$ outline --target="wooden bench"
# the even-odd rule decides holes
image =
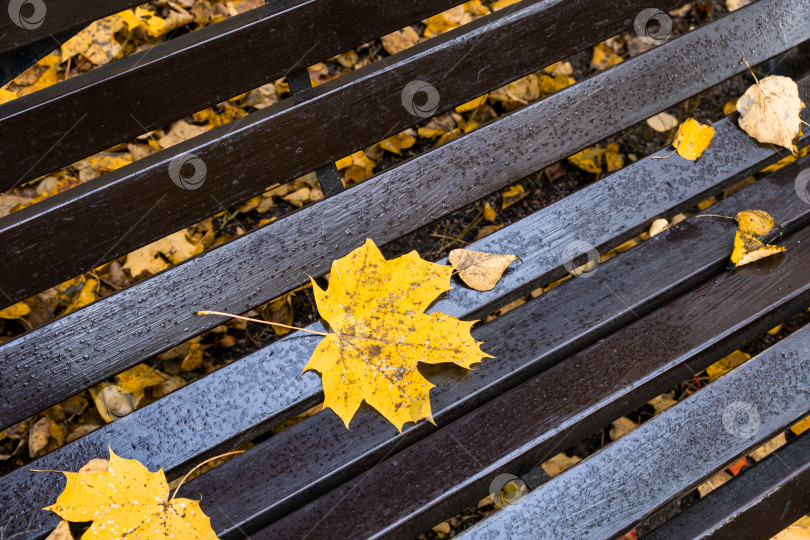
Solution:
[[[0,429],[7,427],[228,320],[195,315],[202,308],[242,314],[303,284],[368,238],[387,244],[746,70],[742,56],[754,66],[810,40],[810,0],[760,0],[344,190],[333,162],[425,120],[403,107],[402,89],[412,80],[428,81],[440,95],[438,114],[626,30],[648,2],[624,0],[605,10],[601,0],[525,0],[312,89],[305,67],[453,6],[458,1],[283,0],[268,4],[0,106],[0,187],[3,191],[287,74],[294,95],[279,103],[0,218],[0,309],[257,195],[271,185],[317,170],[326,198],[0,346]],[[221,538],[414,537],[486,496],[501,474],[522,478],[531,491],[466,534],[475,538],[605,538],[619,535],[810,412],[810,326],[801,329],[571,469],[550,480],[538,465],[810,306],[810,205],[796,194],[796,180],[810,174],[810,158],[802,158],[713,205],[710,213],[730,215],[747,208],[766,209],[782,226],[787,254],[778,262],[727,271],[734,226],[732,221],[691,218],[601,264],[588,279],[572,279],[473,331],[496,358],[469,372],[443,371],[431,376],[433,419],[398,431],[377,414],[362,408],[348,430],[331,411],[305,419],[184,485],[180,494],[199,499]],[[58,519],[41,508],[53,501],[64,483],[60,475],[32,474],[28,468],[76,470],[91,458],[107,456],[107,448],[176,479],[202,460],[257,438],[322,401],[320,376],[300,372],[317,343],[292,334],[0,478],[0,538],[45,538]],[[565,248],[582,241],[605,253],[648,228],[653,218],[674,216],[789,154],[756,142],[738,128],[735,114],[715,124],[714,143],[697,162],[664,157],[667,147],[471,245],[478,251],[518,254],[522,259],[486,294],[457,285],[430,308],[465,319],[478,319],[567,274]],[[808,436],[804,435],[652,533],[661,538],[696,536],[767,538],[810,510],[807,494]],[[50,36],[67,37],[91,21],[137,2],[87,2],[79,14],[71,3],[53,0],[41,29],[0,24],[0,62],[7,80],[48,50]],[[199,189],[180,189],[168,171],[191,154],[205,164],[206,177]],[[755,408],[759,422],[749,438],[724,426],[723,413],[736,401]],[[798,81],[802,100],[810,103],[810,77]],[[663,12],[680,2],[660,1]]]

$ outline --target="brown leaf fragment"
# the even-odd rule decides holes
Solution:
[[[74,540],[74,538],[70,531],[69,522],[65,520],[61,520],[57,526],[49,535],[45,540]]]
[[[479,291],[488,291],[494,288],[507,268],[518,257],[514,255],[485,253],[464,249],[455,249],[450,252],[448,259],[451,266],[458,271],[459,277],[470,287]]]

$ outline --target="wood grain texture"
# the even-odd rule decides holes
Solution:
[[[458,4],[461,0],[412,0],[407,2],[356,0],[272,0],[265,5],[180,37],[0,106],[0,161],[4,163],[0,178],[0,191],[42,175],[269,82]]]
[[[0,376],[5,390],[0,398],[0,427],[11,424],[222,322],[218,317],[197,317],[196,312],[204,308],[240,314],[305,282],[305,276],[326,273],[332,258],[347,252],[369,237],[381,245],[474,201],[607,135],[684,99],[701,88],[693,77],[678,77],[675,83],[663,85],[655,74],[671,54],[698,55],[695,65],[684,64],[684,71],[705,73],[700,84],[735,74],[745,67],[734,60],[740,51],[727,47],[713,51],[694,48],[694,44],[718,36],[737,37],[733,43],[746,43],[746,37],[760,39],[763,22],[753,9],[772,7],[781,0],[763,0],[689,35],[659,48],[484,127],[350,189],[271,224],[0,346]],[[521,266],[514,286],[506,285],[478,295],[477,309],[513,299],[539,278],[562,274],[560,251],[573,240],[584,240],[597,247],[606,247],[632,236],[657,215],[700,200],[707,190],[717,189],[780,155],[758,145],[729,122],[720,124],[727,132],[715,135],[715,142],[699,162],[645,160],[634,176],[622,172],[536,214],[543,224],[523,234],[543,243],[536,259]],[[566,125],[561,121],[588,95],[595,111],[611,111],[608,116],[583,119],[585,126],[564,131],[542,130],[541,126]],[[629,78],[635,80],[648,102],[609,89]],[[779,49],[784,45],[782,36],[792,28],[788,24],[778,32]],[[376,201],[375,206],[357,205],[355,200]],[[689,182],[677,181],[682,177],[695,178]],[[757,49],[769,53],[766,44]]]
[[[754,540],[768,540],[810,511],[810,432],[806,432],[797,439],[780,448],[740,476],[716,489],[644,537],[652,540],[726,539],[743,538]]]
[[[806,326],[764,352],[710,384],[683,402],[670,408],[578,465],[527,495],[518,505],[511,505],[460,537],[465,539],[528,538],[607,538],[624,532],[662,505],[694,487],[710,475],[804,416],[810,411],[810,372],[806,368],[806,360],[810,354],[810,326]],[[733,429],[727,430],[723,420],[724,411],[735,402],[745,403],[757,411],[759,421],[750,437],[736,435]],[[586,504],[591,508],[585,512],[571,512],[570,508],[584,508]],[[677,464],[677,473],[671,468],[661,464]],[[747,426],[743,417],[737,420]]]
[[[810,275],[804,270],[810,262],[810,228],[805,228],[784,240],[790,254],[774,267],[765,265],[723,274],[498,397],[405,450],[389,454],[364,473],[256,533],[243,523],[252,538],[412,538],[485,497],[499,474],[526,475],[551,457],[711,364],[795,313],[805,310],[810,298]],[[810,374],[805,365],[810,346],[810,325],[735,371],[624,436],[566,473],[537,488],[521,501],[489,517],[471,538],[611,538],[622,533],[741,454],[810,411]],[[725,432],[721,419],[724,406],[738,400],[754,403],[762,423],[752,439],[736,438]],[[544,331],[527,320],[512,336],[526,350],[498,349],[498,362],[514,368],[513,361],[545,347]],[[237,482],[221,485],[226,469],[217,469],[218,483],[212,483],[203,476],[193,482],[198,492],[203,484],[215,493],[201,492],[219,510],[218,523],[234,516],[235,508],[213,493],[235,494]],[[252,449],[222,467],[242,471],[257,449]],[[664,244],[680,233],[666,230],[664,238],[652,242]],[[274,456],[265,456],[260,465],[272,471]],[[637,282],[647,277],[646,272],[634,273]],[[514,310],[532,310],[532,301]],[[655,258],[661,265],[666,260],[659,253]],[[386,494],[369,498],[368,493]]]
[[[439,113],[521,76],[537,70],[623,30],[644,3],[640,0],[621,0],[594,24],[590,15],[601,0],[531,0],[500,11],[322,85],[155,154],[0,219],[0,288],[6,292],[0,303],[22,299],[262,193],[269,184],[288,182],[422,121],[403,106],[403,90],[414,79],[430,80],[440,94]],[[205,163],[205,180],[197,190],[185,190],[174,184],[169,173],[171,163],[186,163],[191,153]],[[41,152],[20,145],[32,144],[38,137],[23,137],[8,125],[1,131],[17,140],[13,156],[41,156]],[[167,85],[153,84],[151,92],[160,92],[160,99],[151,100],[150,108],[169,107]],[[92,125],[94,135],[102,132],[106,123],[119,123],[124,115],[107,115]],[[82,115],[98,107],[98,99],[77,107]],[[810,30],[786,31],[787,39],[797,38]],[[193,76],[185,64],[177,73],[191,81]],[[578,129],[599,130],[583,118]],[[612,114],[601,110],[601,120],[609,125]],[[574,128],[567,117],[557,128]],[[239,53],[227,47],[228,63]],[[112,143],[109,136],[100,140],[99,149]],[[323,8],[331,15],[331,3],[318,1]],[[205,85],[215,85],[216,77],[208,74]],[[4,168],[2,172],[15,181],[11,170]],[[61,115],[77,109],[63,106]],[[782,48],[777,41],[771,54]],[[154,76],[165,80],[164,70]],[[262,71],[253,65],[247,72]],[[262,39],[262,55],[268,48]],[[377,17],[373,8],[365,11]]]

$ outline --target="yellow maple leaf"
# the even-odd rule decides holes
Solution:
[[[324,406],[332,409],[347,426],[364,399],[400,430],[404,424],[426,418],[432,422],[429,393],[433,385],[418,372],[417,364],[421,362],[432,364],[450,362],[469,369],[471,365],[491,356],[483,352],[470,333],[473,324],[442,313],[425,314],[424,310],[441,294],[450,289],[451,267],[423,261],[415,251],[390,261],[385,259],[372,240],[368,239],[363,246],[333,262],[328,289],[323,291],[313,280],[313,288],[319,313],[329,324],[332,330],[319,344],[304,370],[315,370],[321,373],[325,399]]]
[[[701,124],[693,118],[689,118],[681,124],[672,143],[678,154],[684,158],[693,161],[697,160],[711,143],[715,132],[714,128],[710,125]]]
[[[162,539],[172,537],[179,539],[217,538],[210,524],[210,520],[201,510],[199,501],[179,498],[170,498],[168,483],[162,469],[153,473],[136,460],[120,458],[110,449],[109,465],[106,470],[85,472],[63,472],[67,479],[67,484],[55,503],[44,509],[54,512],[67,521],[80,522],[93,521],[90,527],[83,535],[83,539],[103,540],[121,538]]]

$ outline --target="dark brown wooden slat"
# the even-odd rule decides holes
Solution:
[[[431,392],[433,416],[440,427],[481,403],[504,393],[523,380],[645,314],[725,268],[733,235],[734,223],[696,219],[681,225],[667,237],[644,244],[599,267],[597,275],[563,285],[535,300],[529,308],[478,329],[474,337],[488,345],[484,348],[498,357],[497,363],[484,363],[471,373],[442,373],[429,377],[437,387]],[[258,445],[243,456],[192,481],[188,486],[189,493],[203,493],[206,500],[214,501],[211,517],[215,530],[226,535],[256,528],[256,523],[266,523],[279,518],[329,489],[367,470],[392,453],[407,447],[435,429],[425,422],[399,434],[379,415],[367,411],[351,424],[350,434],[333,414],[319,414]],[[711,209],[727,216],[749,207],[789,210],[788,232],[810,222],[810,207],[794,196],[794,180],[800,169],[792,167]],[[299,448],[306,448],[307,463],[302,463]],[[810,158],[802,164],[810,171]]]
[[[0,106],[0,162],[5,163],[0,175],[0,191],[6,191],[12,186],[35,178],[124,141],[274,80],[458,4],[461,0],[412,0],[408,2],[356,0],[272,0],[265,5],[207,27]]]
[[[121,454],[141,461],[152,469],[163,467],[171,478],[185,473],[185,464],[228,449],[309,408],[321,399],[320,379],[313,374],[300,375],[301,362],[310,355],[317,342],[290,336],[214,373],[189,386],[34,462],[32,469],[78,469],[89,459],[105,453],[108,445]],[[599,268],[599,273],[586,282],[580,279],[547,294],[541,299],[542,311],[529,317],[542,327],[549,347],[539,352],[535,368],[574,352],[702,281],[706,275],[724,268],[729,249],[721,231],[729,231],[730,223],[705,219],[688,223],[699,226],[663,246],[667,258],[677,259],[680,264],[642,270],[653,261],[665,261],[659,248],[648,242]],[[352,432],[363,429],[363,441],[345,447],[355,460],[368,453],[370,443],[389,441],[390,425],[361,416],[347,437],[345,429],[320,416],[310,420],[309,426],[328,423],[307,447],[310,466],[305,470],[294,464],[285,480],[281,453],[274,454],[272,471],[261,471],[258,476],[280,479],[262,488],[260,497],[273,505],[256,510],[268,518],[299,505],[301,498],[287,495],[300,489],[306,501],[320,494],[334,482],[344,482],[346,468],[336,465],[332,471],[329,453],[340,449],[326,434],[336,430],[344,443],[353,443]],[[763,159],[769,151],[747,143],[745,137],[725,120],[717,124],[717,153],[707,152],[695,166],[684,162],[674,175],[667,161],[644,159],[601,181],[613,185],[612,191],[629,193],[629,199],[616,201],[619,207],[649,198],[664,185],[695,186],[718,170],[729,152],[739,152],[738,158],[729,162],[740,169],[724,169],[724,174],[736,175],[751,168],[762,168],[750,159]],[[532,231],[543,231],[561,215],[577,216],[577,206],[558,205],[534,215],[491,235],[472,247],[484,251],[507,251],[521,254],[525,263],[510,270],[501,281],[507,289],[523,289],[537,271],[536,260],[557,260],[554,245],[549,251]],[[47,533],[53,528],[52,515],[39,511],[35,501],[60,488],[62,477],[45,475],[33,476],[23,468],[0,479],[0,523],[12,520],[8,531],[28,527]],[[718,204],[711,211],[730,214],[742,207],[755,206],[771,211],[789,233],[805,223],[810,209],[793,195],[795,164]],[[440,387],[433,391],[435,417],[440,425],[465,412],[464,401],[471,395],[466,385],[447,394],[440,390],[452,387],[459,381],[431,379]],[[494,297],[456,287],[437,307],[460,317],[473,312],[485,313]],[[523,312],[516,311],[475,332],[486,343],[507,336],[505,343],[520,347]],[[404,430],[406,443],[424,435],[431,426],[424,424]],[[269,450],[274,443],[301,433],[294,427],[253,453]],[[638,187],[613,183],[621,176],[643,180]],[[500,364],[486,364],[471,375],[487,378],[491,367],[497,369]],[[310,474],[322,479],[316,491],[304,478]],[[248,481],[236,501],[253,492],[255,485]],[[577,319],[555,316],[561,312],[578,313]],[[593,198],[582,199],[580,209],[594,204]],[[492,383],[490,392],[503,391],[502,383]],[[493,292],[500,298],[507,296],[500,286]],[[643,273],[647,278],[638,282],[633,273]],[[612,294],[620,294],[624,302],[616,303]],[[505,366],[506,378],[512,377],[509,366]],[[289,455],[293,465],[300,454]],[[322,475],[311,466],[320,463]],[[576,201],[580,195],[573,195],[567,202]],[[653,186],[648,195],[642,188]],[[442,404],[453,404],[448,411]],[[197,411],[212,411],[202,416]]]
[[[718,81],[742,68],[728,58],[738,52],[725,47],[715,52],[694,45],[719,35],[742,37],[721,23],[672,42],[572,88],[578,93],[561,93],[504,118],[321,203],[315,204],[272,224],[1,346],[0,374],[6,390],[0,398],[0,425],[9,425],[221,322],[217,317],[196,317],[198,309],[242,312],[301,284],[306,274],[318,275],[328,270],[327,252],[335,256],[356,247],[367,236],[383,244],[476,200],[568,155],[572,146],[585,145],[685,98],[696,90],[694,78],[685,76],[666,86],[654,76],[642,78],[641,73],[657,74],[656,66],[669,65],[667,54],[706,54],[696,59],[702,66],[685,65],[695,72],[706,72],[704,82]],[[730,125],[725,136],[717,135],[706,156],[716,153],[717,161],[700,160],[696,163],[668,160],[664,169],[655,169],[648,160],[637,176],[614,175],[616,183],[599,183],[541,214],[549,220],[530,233],[547,250],[541,259],[527,261],[515,275],[516,285],[476,296],[475,308],[466,315],[474,318],[476,310],[510,300],[528,288],[534,280],[561,272],[558,248],[579,237],[600,248],[630,237],[657,215],[700,199],[707,189],[715,189],[756,169],[756,159],[763,163],[778,157],[773,151],[761,147]],[[553,134],[539,129],[582,109],[576,97],[589,96],[594,107],[613,114],[598,123],[583,118],[583,128]],[[625,93],[608,91],[613,82],[622,85],[627,76],[638,82],[638,94],[652,100],[647,103]],[[758,16],[723,19],[759,39]],[[501,141],[507,154],[495,158],[491,140]],[[353,198],[379,201],[379,206],[352,205]],[[649,179],[664,171],[661,185],[650,184]],[[681,184],[673,181],[684,175],[694,180]],[[621,208],[614,208],[620,196],[626,197]],[[772,51],[763,44],[758,50],[765,55]],[[723,176],[733,170],[737,173],[724,181]],[[767,4],[760,2],[745,9]]]
[[[374,468],[254,534],[250,538],[411,538],[486,496],[499,474],[524,475],[567,447],[696,373],[782,320],[805,309],[810,301],[810,275],[804,270],[810,262],[810,228],[805,228],[785,240],[788,254],[775,269],[765,264],[724,274],[495,399],[416,444],[387,458]],[[656,417],[561,476],[539,487],[522,501],[488,518],[476,538],[611,538],[625,530],[761,441],[810,412],[810,373],[804,364],[810,351],[810,325],[740,368],[745,373],[722,377],[691,398]],[[755,403],[762,423],[754,438],[741,443],[723,430],[722,407],[739,400]],[[543,330],[528,323],[518,339],[524,348],[544,347]],[[220,503],[210,494],[202,493],[215,512]],[[499,362],[511,363],[512,358],[497,351]],[[368,497],[369,492],[384,493],[385,497]],[[239,461],[249,460],[250,450]],[[531,302],[516,309],[530,309]]]
[[[467,539],[495,539],[504,534],[517,538],[607,538],[623,532],[670,500],[687,491],[724,466],[807,414],[810,409],[810,372],[806,368],[806,360],[810,354],[810,325],[805,327],[706,387],[683,402],[670,408],[598,453],[529,494],[520,504],[510,506],[461,537]],[[731,405],[738,402],[746,404],[758,413],[759,423],[742,414],[736,416],[737,425],[757,427],[751,437],[741,436],[724,416]],[[570,508],[584,508],[587,503],[590,511],[570,512]],[[676,475],[667,464],[677,467]]]
[[[777,450],[755,466],[709,494],[644,537],[650,540],[729,539],[767,540],[810,511],[810,432],[806,432],[797,439]]]
[[[192,139],[0,219],[0,287],[9,298],[0,297],[0,302],[22,299],[263,192],[270,183],[290,181],[422,121],[403,107],[402,94],[408,82],[420,78],[432,80],[441,97],[439,112],[567,56],[624,29],[644,4],[641,0],[622,0],[597,23],[587,22],[600,0],[534,0],[513,5],[516,11],[503,10],[379,62]],[[184,164],[191,153],[205,164],[204,181],[196,190],[186,190],[175,185],[169,172],[171,164]],[[791,37],[798,39],[806,30],[797,28]],[[31,155],[30,150],[18,148],[17,155]],[[781,51],[779,36],[772,54]],[[596,116],[609,117],[612,113],[601,111]],[[94,132],[100,133],[103,126],[94,124]],[[228,59],[238,53],[228,48]],[[16,137],[23,142],[37,139]],[[159,107],[169,102],[161,99]]]

